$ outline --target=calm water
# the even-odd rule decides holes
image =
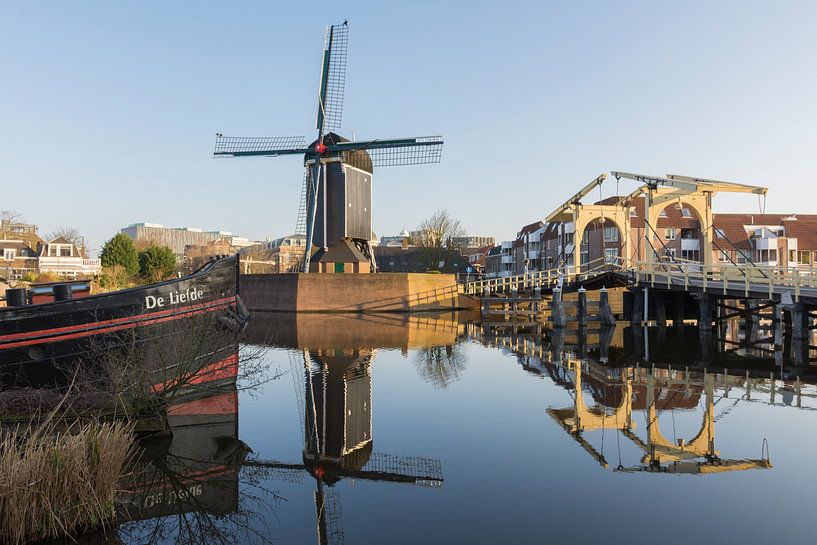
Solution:
[[[807,364],[796,367],[764,348],[730,350],[734,345],[700,337],[694,328],[635,331],[623,326],[608,334],[552,336],[484,327],[448,315],[419,317],[261,316],[254,321],[245,353],[264,343],[275,345],[262,353],[265,363],[285,374],[261,387],[238,392],[236,420],[230,395],[213,403],[208,417],[181,421],[161,459],[174,484],[141,494],[142,519],[119,526],[117,538],[126,543],[433,543],[814,543],[817,478],[813,461],[817,446],[817,393]],[[739,341],[740,331],[735,327],[725,336]]]

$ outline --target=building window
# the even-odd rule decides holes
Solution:
[[[664,228],[664,238],[667,240],[675,240],[676,238],[676,231],[675,227]]]
[[[738,251],[737,259],[737,263],[740,264],[745,264],[750,258],[750,253],[746,251],[742,250]]]
[[[619,242],[619,237],[618,228],[615,226],[604,226],[604,242]]]
[[[796,250],[790,250],[789,253],[789,257],[788,259],[789,263],[795,263],[797,260],[797,254]]]
[[[810,264],[810,251],[805,250],[803,251],[799,251],[799,264],[806,265]]]
[[[70,257],[72,253],[71,251],[71,247],[69,246],[60,246],[59,249],[59,253],[60,257]]]
[[[682,250],[682,259],[688,261],[700,261],[700,254],[699,250]]]
[[[659,217],[664,218],[668,217],[667,216],[667,214],[666,209],[662,209],[659,214]]]
[[[726,237],[724,232],[723,229],[717,228],[715,228],[715,234],[717,238],[725,239]]]
[[[684,207],[685,208],[681,208],[681,213],[682,217],[687,218],[692,218],[692,216],[691,212],[688,208]]]
[[[674,260],[676,256],[676,249],[674,248],[665,248],[665,256],[670,259]]]
[[[724,263],[729,261],[729,256],[727,252],[722,250],[719,253],[718,257],[718,261]]]
[[[629,211],[629,216],[632,217],[637,217],[637,212],[635,208],[630,208]]]
[[[15,259],[16,255],[16,249],[4,249],[4,259],[7,261],[12,261]]]
[[[605,264],[611,265],[616,264],[618,256],[618,248],[605,248],[604,253]]]
[[[758,255],[758,261],[763,262],[761,263],[776,262],[777,260],[777,253],[776,249],[772,249],[768,250],[763,249],[757,251]]]

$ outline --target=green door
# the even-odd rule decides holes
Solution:
[[[343,273],[344,271],[344,263],[340,263],[336,262],[335,264],[334,262],[334,272],[337,273]]]

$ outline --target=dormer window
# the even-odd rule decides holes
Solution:
[[[689,208],[684,207],[682,208],[681,209],[681,213],[682,217],[687,218],[692,218],[692,216],[691,212]]]
[[[666,209],[662,209],[659,214],[659,217],[664,218],[668,217],[667,216],[667,214]]]

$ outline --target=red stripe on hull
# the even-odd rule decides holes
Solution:
[[[56,333],[58,330],[73,331],[85,328],[85,330],[76,333],[50,336],[31,340],[0,344],[0,350],[4,349],[41,344],[56,342],[134,328],[140,326],[153,325],[221,309],[229,307],[234,298],[226,298],[207,304],[187,307],[181,311],[172,311],[176,313],[167,315],[166,311],[140,315],[133,317],[124,318],[53,329],[1,337],[0,342],[18,335],[31,336]],[[109,327],[99,327],[100,325],[115,322],[122,324]],[[189,310],[187,309],[200,308],[200,310]],[[158,318],[153,316],[164,316]]]
[[[238,414],[238,395],[235,391],[207,397],[203,399],[179,403],[174,404],[167,409],[168,416],[197,416],[199,415],[212,416],[218,415],[231,416]]]
[[[175,313],[186,312],[232,301],[234,301],[234,296],[213,301],[189,305],[182,308],[170,309],[151,313],[147,313],[108,320],[91,322],[71,326],[67,326],[49,329],[0,336],[0,342],[4,342],[30,338],[45,335],[54,335],[76,331],[83,328],[94,327],[93,328],[126,323],[150,320],[159,317],[171,315]]]
[[[236,378],[238,370],[238,354],[233,354],[224,359],[204,367],[192,373],[187,374],[164,383],[153,384],[152,388],[155,393],[161,392],[167,388],[176,386],[182,383],[187,386],[194,385],[203,384],[229,378]]]

